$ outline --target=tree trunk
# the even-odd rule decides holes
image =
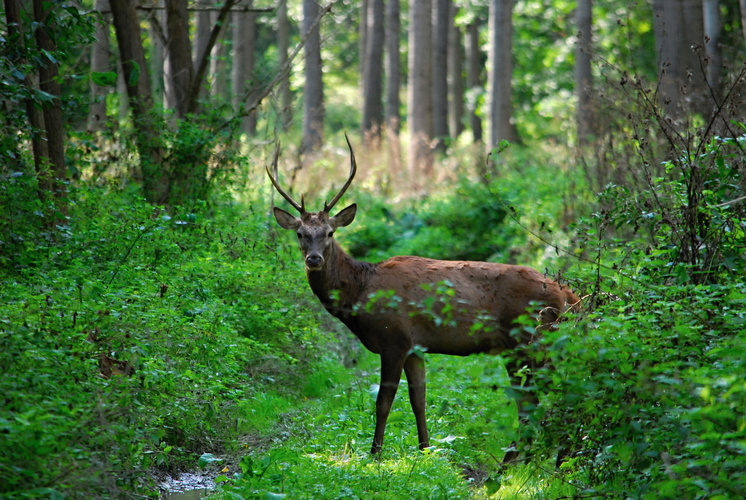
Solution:
[[[703,11],[706,59],[707,82],[714,92],[716,96],[720,95],[720,84],[722,73],[722,54],[720,45],[722,30],[722,24],[719,6],[719,0],[703,0]]]
[[[433,136],[432,57],[432,28],[431,5],[430,0],[410,0],[410,12],[408,70],[409,75],[407,112],[408,116],[408,126],[410,130],[410,143],[408,159],[411,180],[414,188],[420,188],[432,173],[433,163],[432,149],[430,144]]]
[[[287,63],[289,50],[289,26],[287,8],[287,0],[279,0],[277,8],[277,43],[279,56],[278,67],[281,68]],[[281,79],[279,86],[280,104],[280,118],[282,129],[287,130],[291,123],[293,118],[292,111],[292,96],[289,83],[289,77],[287,76]]]
[[[382,100],[382,80],[384,36],[384,0],[368,0],[368,12],[366,17],[368,21],[366,50],[362,73],[364,77],[363,92],[363,135],[365,144],[369,147],[378,148],[380,142],[383,117]]]
[[[186,2],[179,0],[166,0],[166,29],[168,42],[167,46],[171,68],[172,87],[175,94],[176,110],[176,117],[180,119],[186,116],[189,103],[189,92],[194,78],[194,69],[191,56],[191,44],[189,36],[189,20]]]
[[[358,47],[358,57],[360,61],[365,61],[367,52],[368,30],[369,22],[368,18],[369,14],[369,0],[361,0],[359,8],[359,26],[358,30],[359,34]],[[366,64],[362,64],[360,68],[361,73],[358,83],[360,94],[364,99],[365,91],[365,82],[367,81],[367,77],[365,73],[367,70]]]
[[[705,84],[697,53],[693,52],[692,47],[702,45],[704,36],[702,0],[654,0],[653,4],[655,17],[654,27],[658,57],[660,83],[659,84],[658,99],[662,108],[673,126],[678,128],[691,112],[701,112],[705,110]]]
[[[386,26],[385,33],[386,55],[386,90],[385,125],[388,141],[390,169],[393,178],[398,179],[401,175],[401,162],[400,139],[399,135],[401,118],[400,113],[400,73],[400,5],[399,0],[389,0],[386,9]]]
[[[739,0],[741,24],[743,38],[741,43],[746,43],[746,0]]]
[[[111,5],[111,9],[130,106],[132,112],[141,169],[144,195],[147,201],[153,204],[163,204],[167,202],[169,188],[168,179],[162,168],[163,152],[160,135],[162,125],[153,111],[152,96],[142,42],[140,38],[139,22],[134,2],[114,1]]]
[[[470,128],[471,128],[474,142],[482,142],[483,136],[482,120],[479,114],[479,98],[483,93],[483,85],[481,79],[481,71],[483,67],[482,60],[482,54],[479,41],[479,26],[476,20],[467,26],[466,35],[466,64],[467,68],[466,79],[466,83],[468,94],[467,104]]]
[[[209,73],[212,75],[211,96],[217,100],[219,105],[230,103],[232,98],[229,85],[230,77],[227,63],[229,56],[227,40],[231,35],[230,26],[225,24],[216,43],[213,47],[211,53]]]
[[[254,101],[257,84],[253,79],[255,64],[255,57],[254,52],[255,46],[256,28],[255,13],[238,11],[232,13],[234,22],[233,39],[233,68],[232,79],[234,91],[234,109]],[[248,135],[254,135],[256,128],[256,113],[252,113],[244,118],[241,127],[242,131]],[[251,2],[247,5],[251,6]]]
[[[196,63],[187,93],[187,99],[185,109],[185,113],[196,113],[198,107],[200,92],[205,83],[209,67],[209,56],[217,41],[230,12],[236,0],[227,0],[223,4],[216,18],[215,23],[210,32],[206,46],[202,53],[202,57]],[[188,43],[188,32],[187,39],[184,43]],[[188,44],[186,48],[188,51]]]
[[[449,77],[448,86],[450,90],[449,108],[448,112],[449,122],[449,134],[454,140],[458,138],[463,131],[464,99],[464,80],[463,76],[464,60],[463,38],[461,29],[456,25],[454,21],[458,12],[458,8],[451,2],[451,9],[449,25],[448,46],[448,73]]]
[[[323,144],[324,107],[321,52],[320,41],[320,25],[313,27],[313,23],[318,18],[319,8],[315,0],[303,0],[303,34],[308,36],[304,49],[305,57],[304,111],[303,128],[303,135],[301,153],[308,154],[318,149]]]
[[[33,157],[38,187],[39,198],[43,203],[47,198],[47,193],[52,193],[52,183],[44,173],[49,163],[49,156],[47,148],[47,142],[43,134],[44,127],[44,118],[42,110],[37,107],[33,98],[29,97],[25,99],[26,113],[30,128],[29,134],[31,138]],[[4,0],[5,13],[7,25],[7,36],[9,47],[15,52],[11,52],[11,62],[18,66],[24,66],[26,62],[24,57],[25,49],[24,35],[21,29],[21,6],[19,0]],[[22,81],[27,90],[29,95],[34,95],[36,86],[32,74],[25,74]],[[21,158],[20,152],[16,157]]]
[[[94,10],[98,12],[95,23],[96,27],[95,37],[96,41],[92,44],[91,53],[91,73],[103,73],[109,71],[109,54],[110,50],[108,22],[104,13],[109,11],[109,0],[96,0]],[[90,93],[91,103],[89,109],[87,124],[88,131],[102,131],[107,120],[105,96],[109,91],[107,87],[98,85],[91,79],[90,84]]]
[[[577,100],[576,118],[577,130],[577,142],[579,146],[585,145],[595,131],[594,120],[591,62],[592,40],[592,0],[578,0],[576,14],[577,39],[575,69],[575,88]]]
[[[433,81],[432,85],[433,113],[433,135],[436,140],[435,149],[440,152],[445,152],[445,140],[448,136],[448,40],[449,30],[450,0],[433,0]]]
[[[58,63],[50,56],[56,52],[56,46],[53,39],[54,26],[52,22],[53,16],[49,16],[49,10],[55,8],[55,4],[47,4],[41,0],[33,0],[33,7],[36,43],[46,60],[39,62],[38,67],[40,89],[53,97],[50,101],[43,104],[44,129],[46,133],[47,148],[52,186],[53,196],[58,199],[58,209],[62,210],[66,208],[60,205],[63,197],[66,192],[67,168],[65,161],[64,136],[61,102],[60,103],[61,90],[58,78]],[[51,55],[45,57],[46,53]]]
[[[154,102],[158,107],[168,107],[165,101],[165,88],[164,83],[165,61],[165,35],[162,27],[166,24],[161,22],[161,19],[165,19],[163,12],[163,0],[156,0],[154,5],[158,8],[154,11],[151,11],[148,17],[148,32],[151,40],[150,63],[151,88]]]
[[[503,139],[513,143],[519,140],[513,121],[512,88],[512,16],[513,0],[490,0],[489,25],[489,39],[490,43],[488,85],[490,137],[489,149],[495,148]]]

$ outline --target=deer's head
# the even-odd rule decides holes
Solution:
[[[351,157],[351,167],[348,179],[342,188],[331,202],[325,202],[324,209],[318,212],[308,212],[305,208],[304,198],[302,196],[300,205],[281,188],[276,179],[279,149],[276,151],[273,166],[275,172],[274,177],[268,166],[267,172],[274,187],[299,213],[299,217],[277,207],[273,209],[276,220],[282,228],[295,231],[298,237],[298,241],[304,257],[306,268],[310,271],[316,271],[322,269],[328,260],[329,255],[334,243],[333,236],[337,228],[347,226],[353,221],[356,214],[357,204],[352,204],[333,216],[330,215],[331,210],[349,187],[356,173],[356,163],[351,144],[346,137]]]

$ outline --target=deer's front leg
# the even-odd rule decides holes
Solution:
[[[415,354],[411,354],[405,359],[404,369],[408,382],[410,403],[415,416],[418,434],[419,444],[419,448],[422,449],[429,447],[429,436],[426,421],[426,375],[424,359],[419,355]]]
[[[387,419],[389,415],[400,381],[405,355],[397,353],[387,353],[385,352],[381,354],[381,375],[379,391],[377,396],[376,405],[376,425],[371,453],[376,454],[380,453],[382,447]]]

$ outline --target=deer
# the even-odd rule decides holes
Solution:
[[[281,187],[277,179],[279,148],[274,152],[273,173],[266,167],[269,178],[276,191],[298,212],[296,216],[278,207],[273,207],[274,217],[281,228],[296,232],[310,288],[327,311],[342,322],[368,350],[380,356],[380,383],[375,405],[375,425],[371,454],[381,454],[386,424],[404,371],[408,383],[409,399],[415,418],[420,450],[428,448],[430,443],[426,420],[426,376],[424,353],[464,356],[477,353],[511,353],[506,364],[514,387],[526,382],[526,366],[533,366],[525,347],[546,329],[554,327],[564,313],[578,304],[580,300],[571,290],[530,267],[489,262],[436,260],[418,256],[395,256],[378,263],[359,261],[347,254],[333,237],[336,231],[351,224],[356,216],[357,204],[351,204],[334,215],[331,211],[350,186],[358,169],[350,139],[345,136],[350,153],[350,172],[347,180],[330,202],[325,201],[323,211],[309,212],[305,206],[305,195],[299,204]],[[517,399],[519,414],[525,419],[527,404],[538,404],[538,398],[533,391],[524,392]],[[538,313],[539,325],[533,330],[521,327],[518,319],[528,313]],[[504,463],[516,459],[519,452],[513,447],[505,454]]]

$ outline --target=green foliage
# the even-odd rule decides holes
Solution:
[[[354,255],[375,259],[393,255],[417,255],[450,260],[486,260],[496,252],[502,233],[502,224],[507,212],[485,183],[471,181],[461,178],[454,191],[426,199],[407,209],[402,215],[395,215],[384,205],[369,200],[365,202],[364,221],[352,227],[345,233],[344,242],[349,251]]]
[[[227,211],[212,220],[199,213],[168,214],[141,201],[87,188],[76,191],[67,226],[57,228],[42,245],[25,247],[4,261],[0,324],[0,365],[4,366],[0,387],[4,400],[0,420],[4,438],[0,462],[3,478],[0,494],[16,498],[47,497],[51,492],[72,497],[115,496],[125,489],[152,495],[147,476],[150,467],[177,467],[208,447],[218,453],[237,449],[240,434],[269,432],[279,410],[291,406],[282,388],[308,370],[307,359],[315,359],[320,337],[312,315],[300,295],[288,300],[302,283],[282,277],[287,256],[266,251],[266,222],[263,216],[240,220]]]
[[[746,344],[744,334],[746,289],[741,282],[734,286],[658,287],[648,283],[632,287],[631,293],[640,299],[633,304],[620,300],[599,308],[582,323],[546,335],[542,353],[551,363],[551,370],[541,371],[541,383],[549,392],[541,423],[541,448],[545,453],[566,455],[562,468],[570,479],[601,496],[636,498],[660,498],[741,497],[746,491],[746,465],[742,445],[746,431],[741,410],[745,402],[743,381],[746,376],[743,354]]]

